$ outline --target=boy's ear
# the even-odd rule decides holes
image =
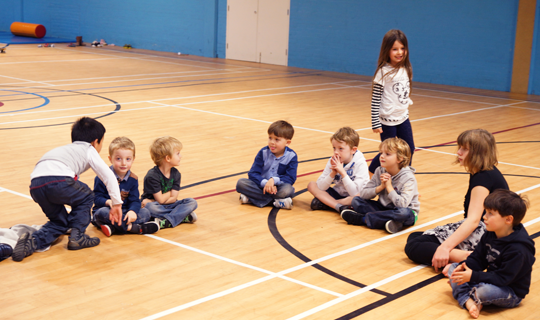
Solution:
[[[287,139],[286,146],[289,146],[292,141],[293,140]]]
[[[354,152],[356,152],[358,149],[358,147],[357,148],[356,146],[350,149]]]
[[[112,164],[112,159],[110,155],[108,156],[109,162],[111,162]]]
[[[513,223],[514,217],[511,215],[509,215],[505,217],[505,223],[508,224],[512,225]]]
[[[94,148],[98,145],[99,145],[99,143],[98,139],[96,139],[90,143]]]

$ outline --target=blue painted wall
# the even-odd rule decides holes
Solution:
[[[134,47],[169,52],[179,52],[208,57],[217,57],[217,32],[218,2],[223,0],[175,0],[95,0],[91,1],[75,0],[0,0],[0,30],[8,32],[10,24],[14,21],[19,21],[43,24],[47,29],[47,36],[71,38],[82,35],[85,42],[104,39],[109,43],[114,43],[118,45],[130,44]],[[20,12],[20,3],[22,3],[22,20]]]
[[[373,75],[376,65],[383,36],[389,29],[401,29],[408,37],[415,81],[505,91],[510,91],[515,32],[518,6],[519,0],[476,0],[432,1],[428,0],[406,1],[384,0],[291,0],[290,40],[289,45],[289,66],[338,71],[366,75]]]
[[[540,32],[540,1],[537,2],[535,21],[534,37],[531,58],[532,56],[531,63],[529,82],[528,94],[540,95]]]

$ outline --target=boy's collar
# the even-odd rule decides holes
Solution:
[[[114,174],[116,178],[119,182],[122,181],[127,181],[130,175],[131,172],[132,171],[128,170],[123,179],[120,179],[118,175],[115,171],[112,165],[111,164],[110,168]]]

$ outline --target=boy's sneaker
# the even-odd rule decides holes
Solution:
[[[8,258],[9,257],[13,254],[13,249],[10,245],[2,243],[0,243],[0,261],[1,261]]]
[[[402,230],[403,228],[403,223],[392,220],[390,220],[386,222],[385,227],[386,231],[391,234],[396,233]]]
[[[185,223],[193,223],[197,221],[198,220],[197,216],[195,212],[191,212],[183,221]]]
[[[29,256],[34,253],[37,247],[34,238],[27,232],[21,235],[13,251],[12,257],[14,261],[22,261],[25,257]]]
[[[111,226],[104,224],[105,225],[101,225],[100,227],[103,233],[108,237],[112,236],[113,231],[112,226]]]
[[[291,198],[289,196],[288,198],[280,199],[275,199],[273,205],[278,208],[286,209],[291,210],[293,206],[293,202]]]
[[[346,209],[341,212],[341,216],[348,224],[361,226],[359,225],[365,225],[364,219],[365,215],[365,214],[358,213],[355,211],[351,209]]]
[[[331,208],[322,202],[317,198],[314,198],[311,203],[311,209],[314,210],[332,210],[332,208]]]
[[[78,239],[74,239],[76,235],[80,235],[80,231],[77,230],[77,232],[72,232],[72,235],[71,235],[67,246],[68,250],[79,250],[81,249],[93,247],[99,245],[100,241],[100,239],[96,237],[91,237],[86,234],[83,233]]]
[[[171,228],[173,227],[171,223],[166,219],[155,218],[155,222],[159,225],[160,229]]]
[[[151,222],[147,222],[141,225],[140,226],[140,234],[152,234],[160,230],[160,227],[158,223],[153,221]]]
[[[247,204],[251,203],[251,202],[248,197],[243,194],[240,194],[239,199],[240,203],[243,204]]]

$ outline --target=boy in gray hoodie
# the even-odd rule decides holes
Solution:
[[[348,224],[357,225],[365,225],[373,229],[385,229],[390,233],[396,233],[406,226],[414,225],[417,219],[420,207],[417,184],[414,174],[415,169],[408,166],[411,156],[411,151],[408,144],[402,139],[395,137],[384,140],[379,146],[381,166],[377,168],[372,178],[367,184],[352,200],[351,205],[353,209],[342,210],[341,216]],[[379,196],[377,201],[369,200]]]

